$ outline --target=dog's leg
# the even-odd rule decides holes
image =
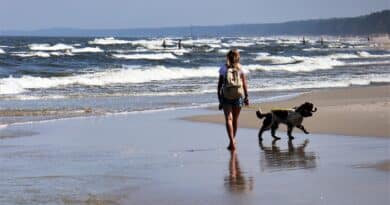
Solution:
[[[287,133],[290,140],[294,139],[294,137],[292,135],[292,131],[294,127],[290,125],[288,125]]]
[[[271,134],[273,138],[277,140],[281,139],[281,138],[276,136],[275,133],[278,128],[278,126],[279,124],[275,122],[271,127]]]
[[[267,129],[264,129],[264,126],[262,126],[259,131],[258,136],[259,142],[261,142],[263,140],[262,135],[262,133]]]
[[[272,122],[272,115],[267,115],[263,122],[263,124],[259,131],[258,136],[259,141],[263,140],[262,137],[263,132],[269,129],[270,129]]]
[[[309,132],[305,129],[303,125],[298,125],[297,128],[301,129],[305,134],[309,134]]]
[[[265,148],[263,144],[263,141],[259,139],[259,146],[261,150],[265,150]]]

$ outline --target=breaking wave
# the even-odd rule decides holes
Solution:
[[[123,44],[127,44],[131,41],[123,40],[116,39],[112,37],[107,37],[105,38],[97,38],[93,40],[88,42],[89,44],[104,45],[108,45]]]
[[[0,94],[15,94],[24,92],[28,89],[34,89],[49,88],[74,85],[75,84],[91,86],[102,86],[112,84],[139,83],[177,79],[179,79],[209,77],[218,77],[218,67],[204,67],[191,69],[181,68],[167,68],[163,66],[158,66],[151,68],[144,68],[138,67],[130,68],[116,69],[100,72],[63,77],[44,77],[24,76],[17,78],[11,77],[0,79]]]
[[[159,60],[170,59],[174,59],[178,58],[174,55],[170,53],[159,53],[155,54],[113,54],[112,56],[115,58],[124,59],[135,60],[139,59],[148,60]]]
[[[30,49],[30,50],[39,51],[53,51],[64,50],[73,49],[74,47],[70,45],[64,44],[59,43],[52,46],[49,44],[30,44],[28,45]]]
[[[87,47],[83,48],[73,48],[71,51],[74,53],[95,53],[104,52],[103,50],[98,47]]]

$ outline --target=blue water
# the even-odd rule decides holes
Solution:
[[[64,115],[91,108],[94,113],[112,113],[145,110],[203,106],[216,103],[215,93],[219,66],[224,63],[227,51],[232,48],[240,49],[242,66],[249,71],[248,76],[249,88],[252,102],[269,98],[318,88],[358,86],[376,83],[388,83],[390,78],[390,51],[382,49],[363,38],[354,37],[349,38],[325,37],[322,45],[318,36],[306,37],[307,42],[303,44],[300,37],[292,36],[275,36],[273,37],[222,38],[182,39],[182,49],[177,48],[178,38],[109,38],[15,37],[0,37],[0,110],[61,110],[55,115]],[[19,121],[14,117],[2,117],[0,121]],[[163,49],[162,44],[165,39],[167,47]]]

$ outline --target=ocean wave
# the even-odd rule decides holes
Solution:
[[[310,72],[315,70],[326,69],[331,69],[335,67],[333,66],[338,66],[345,65],[345,63],[331,56],[304,57],[302,56],[280,57],[274,56],[275,57],[269,56],[264,56],[270,59],[275,62],[275,65],[248,65],[248,70],[260,70],[269,71],[282,70],[292,72]],[[283,63],[281,62],[287,63],[291,64],[277,64],[276,62]]]
[[[297,44],[301,44],[302,42],[302,40],[297,38],[293,38],[289,39],[281,38],[283,39],[277,39],[276,42],[278,44],[292,45]],[[306,43],[310,43],[310,40],[309,39],[305,39]]]
[[[229,49],[218,49],[218,53],[225,54],[225,55],[231,50]],[[241,49],[240,49],[236,49],[240,52],[244,51]]]
[[[46,52],[42,52],[41,51],[37,52],[15,52],[10,55],[21,57],[37,57],[48,58],[50,57],[50,53]]]
[[[213,45],[217,45],[221,44],[221,39],[213,38],[205,38],[203,39],[192,39],[182,40],[182,45],[193,46],[202,46]]]
[[[381,58],[390,57],[390,54],[384,54],[380,55],[370,54],[369,52],[365,51],[358,51],[357,54],[359,57],[366,58]]]
[[[112,37],[107,37],[105,38],[95,38],[94,40],[90,41],[88,41],[89,44],[106,45],[125,44],[129,44],[130,42],[131,41],[123,40],[116,39]]]
[[[48,58],[52,56],[73,56],[74,54],[69,51],[61,52],[51,52],[37,51],[35,52],[15,52],[11,53],[11,55],[26,58],[35,57]]]
[[[73,49],[74,47],[70,45],[64,44],[59,43],[52,46],[49,44],[30,44],[28,45],[30,49],[30,50],[39,51],[53,51],[64,50]]]
[[[2,49],[0,47],[0,54],[5,54],[6,52]]]
[[[266,91],[285,91],[292,90],[309,89],[330,88],[345,87],[356,86],[369,85],[375,83],[390,83],[390,74],[368,74],[364,75],[350,76],[345,76],[332,79],[327,79],[325,80],[321,78],[316,78],[308,79],[304,81],[291,81],[287,83],[275,83],[277,82],[266,83],[262,82],[258,85],[254,85],[250,87],[249,91],[253,92]]]
[[[390,60],[386,60],[382,61],[367,61],[351,62],[347,64],[349,65],[381,65],[390,64]]]
[[[169,39],[153,39],[154,40],[139,40],[129,41],[129,43],[133,46],[139,46],[152,50],[164,50],[169,49],[169,45],[171,47],[176,45],[176,44],[173,40]],[[164,40],[165,40],[166,46],[168,46],[168,48],[163,48],[163,46],[162,45]],[[176,46],[175,48],[172,49],[176,49]]]
[[[278,70],[283,70],[293,72],[298,72],[305,71],[307,72],[322,69],[331,69],[336,66],[349,65],[359,65],[382,64],[386,64],[386,61],[380,62],[349,62],[347,63],[341,60],[349,59],[368,58],[383,58],[390,57],[390,54],[376,55],[371,54],[365,51],[361,52],[353,53],[338,53],[325,56],[313,56],[309,57],[303,56],[273,56],[266,53],[259,53],[255,60],[267,62],[273,65],[250,65],[249,67],[254,70],[263,70],[267,71]]]
[[[74,85],[75,84],[91,86],[102,86],[112,84],[141,83],[155,81],[160,81],[176,79],[211,77],[218,77],[218,67],[204,67],[191,69],[181,68],[167,68],[163,66],[158,66],[153,68],[131,67],[127,68],[110,70],[101,72],[62,77],[50,77],[46,78],[42,77],[26,76],[15,78],[11,76],[7,78],[0,79],[0,94],[15,94],[24,92],[30,89],[43,89],[57,87]]]
[[[263,54],[258,56],[254,59],[257,61],[263,61],[267,62],[271,64],[287,64],[296,63],[300,61],[293,57],[283,56],[276,56],[266,55],[265,53],[261,53]]]
[[[234,42],[226,43],[222,43],[222,46],[225,47],[229,48],[240,47],[249,47],[255,45],[255,43],[253,42],[244,42],[232,41]]]
[[[174,55],[170,53],[159,53],[155,54],[127,54],[129,55],[123,54],[114,54],[112,55],[114,58],[134,60],[140,59],[147,60],[157,60],[172,59],[176,59],[178,58]]]
[[[46,51],[41,51],[21,52],[15,52],[11,53],[11,55],[25,58],[36,57],[44,58],[48,58],[54,56],[72,56],[78,53],[93,53],[104,52],[103,50],[98,47],[87,47],[83,48],[77,48],[67,49],[63,51],[61,51],[54,49],[50,52]]]
[[[73,48],[71,51],[71,52],[76,53],[95,53],[104,52],[103,50],[98,47],[85,47],[83,48]]]

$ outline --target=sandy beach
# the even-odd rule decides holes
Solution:
[[[273,143],[268,135],[259,145],[256,129],[240,129],[238,135],[238,151],[232,153],[226,150],[227,139],[224,126],[220,124],[204,123],[196,123],[180,119],[194,115],[208,115],[216,111],[201,109],[178,110],[77,118],[13,125],[0,129],[0,133],[7,137],[0,138],[0,204],[97,204],[101,205],[136,204],[190,205],[205,204],[279,204],[308,205],[319,204],[388,204],[389,173],[386,168],[389,161],[388,150],[390,143],[388,138],[356,137],[341,136],[330,134],[310,134],[296,133],[295,141],[281,140]]]
[[[336,88],[320,90],[305,93],[294,98],[282,101],[254,104],[243,110],[240,116],[240,127],[259,129],[261,121],[256,118],[255,112],[260,106],[264,113],[274,108],[290,108],[301,104],[307,101],[313,103],[319,110],[310,118],[306,118],[303,123],[308,131],[314,133],[322,133],[355,136],[363,136],[390,137],[390,85],[383,86],[354,87],[348,88]],[[194,116],[185,119],[193,121],[217,123],[224,123],[223,113],[218,114]],[[285,126],[281,125],[280,128],[285,130]],[[301,132],[298,129],[294,132]]]

